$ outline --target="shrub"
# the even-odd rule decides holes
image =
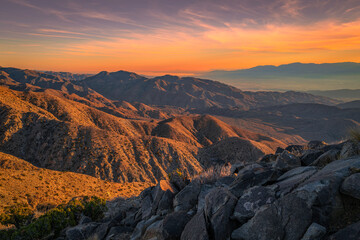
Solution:
[[[100,220],[104,215],[104,211],[106,211],[105,200],[97,197],[85,197],[83,198],[78,198],[71,200],[67,205],[61,205],[57,207],[52,209],[43,215],[33,221],[29,224],[25,226],[24,225],[19,228],[5,231],[0,231],[0,239],[13,239],[15,240],[20,239],[25,240],[38,239],[42,239],[51,236],[55,237],[59,235],[61,231],[67,227],[77,225],[79,221],[82,214],[83,214],[89,217],[94,221]]]
[[[356,128],[353,128],[349,130],[350,141],[351,140],[355,142],[358,143],[360,142],[360,127]]]
[[[184,173],[178,168],[174,170],[170,173],[168,173],[168,177],[170,180],[170,181],[174,178],[178,178],[185,179],[187,178],[185,173]]]
[[[5,208],[5,212],[4,213],[0,215],[0,223],[4,225],[14,224],[17,229],[18,229],[27,224],[30,222],[34,215],[33,211],[28,205],[24,204],[16,204],[16,205]]]
[[[205,183],[212,183],[216,182],[219,178],[227,176],[229,176],[231,172],[231,164],[228,163],[228,164],[220,166],[220,165],[210,167],[210,168],[203,172],[193,178],[193,180],[197,180],[204,184]]]

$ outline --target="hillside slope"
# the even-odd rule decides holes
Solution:
[[[289,105],[261,108],[243,112],[217,109],[213,109],[212,114],[216,115],[227,116],[225,117],[219,117],[224,121],[232,125],[241,124],[244,128],[259,131],[263,130],[264,134],[273,132],[275,128],[274,138],[282,139],[282,133],[285,141],[288,136],[298,136],[308,141],[312,140],[321,139],[327,142],[334,142],[343,140],[347,137],[349,129],[355,128],[360,126],[360,113],[359,109],[341,109],[337,107],[318,104],[289,104]],[[248,125],[242,123],[248,121]]]
[[[150,185],[146,183],[116,183],[101,180],[87,175],[69,172],[60,172],[36,167],[26,161],[15,157],[11,155],[0,152],[0,214],[4,207],[23,203],[28,204],[39,211],[44,210],[50,205],[55,206],[62,203],[66,203],[74,197],[85,196],[95,196],[107,199],[111,199],[119,197],[129,197],[138,195],[144,189]]]
[[[72,172],[82,173],[108,180],[119,182],[125,182],[140,181],[155,182],[163,178],[167,178],[167,174],[178,169],[191,176],[199,173],[212,162],[203,160],[199,161],[208,147],[234,137],[243,141],[229,147],[229,152],[243,147],[256,149],[257,155],[240,155],[230,161],[246,161],[253,160],[283,144],[282,142],[263,136],[234,128],[212,117],[189,116],[185,117],[174,117],[164,121],[146,120],[130,120],[118,117],[64,97],[60,91],[23,92],[12,90],[5,87],[0,87],[0,149],[30,162],[39,167]],[[217,157],[222,161],[228,158],[225,152]]]

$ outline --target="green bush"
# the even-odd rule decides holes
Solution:
[[[27,224],[31,221],[34,215],[34,213],[32,209],[26,204],[17,204],[17,205],[6,207],[4,213],[0,215],[0,223],[4,225],[14,224],[17,229],[18,229]]]
[[[97,197],[83,197],[85,198],[71,200],[68,204],[59,206],[49,211],[43,215],[33,221],[29,224],[16,229],[0,231],[0,239],[19,240],[17,239],[25,240],[42,239],[50,236],[55,237],[59,235],[61,231],[67,227],[77,225],[79,221],[82,214],[89,217],[94,221],[100,220],[104,215],[104,211],[106,211],[105,200]]]

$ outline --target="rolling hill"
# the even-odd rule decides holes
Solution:
[[[168,75],[152,78],[146,78],[131,72],[120,71],[118,72],[103,72],[85,79],[81,83],[85,86],[92,89],[106,97],[112,100],[116,100],[134,102],[141,102],[150,105],[167,105],[180,107],[188,109],[188,108],[203,109],[214,107],[221,108],[227,108],[236,107],[242,110],[246,110],[252,108],[286,104],[293,103],[317,103],[333,105],[340,102],[339,101],[324,97],[315,96],[310,94],[290,91],[285,93],[277,92],[245,92],[231,86],[215,81],[190,77],[180,77]]]
[[[4,87],[0,87],[0,150],[4,151],[30,162],[36,166],[49,169],[82,173],[112,181],[121,182],[131,182],[138,181],[155,182],[162,178],[166,178],[168,173],[178,169],[190,176],[197,174],[213,162],[203,160],[202,156],[212,145],[227,141],[231,138],[243,140],[228,147],[230,153],[243,147],[254,149],[257,154],[249,155],[239,155],[231,161],[248,161],[253,160],[273,150],[278,146],[284,145],[281,141],[230,126],[213,117],[195,115],[174,117],[161,121],[153,119],[133,120],[125,119],[105,112],[98,109],[63,96],[63,92],[56,90],[49,90],[35,92],[29,91],[17,91]],[[223,161],[228,158],[225,152],[217,157],[216,161]]]

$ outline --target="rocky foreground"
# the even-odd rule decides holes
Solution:
[[[305,146],[293,145],[283,149],[278,149],[275,154],[267,155],[257,162],[245,165],[233,165],[226,176],[217,177],[216,169],[188,182],[176,174],[172,176],[170,181],[161,180],[156,186],[144,190],[139,197],[128,199],[119,199],[108,204],[109,210],[106,217],[100,222],[92,222],[84,216],[80,225],[65,230],[61,239],[75,240],[82,239],[103,239],[107,240],[124,239],[182,239],[186,240],[225,239],[262,240],[283,239],[289,240],[360,239],[360,144],[350,141],[334,145],[328,145],[319,141],[313,141]]]

